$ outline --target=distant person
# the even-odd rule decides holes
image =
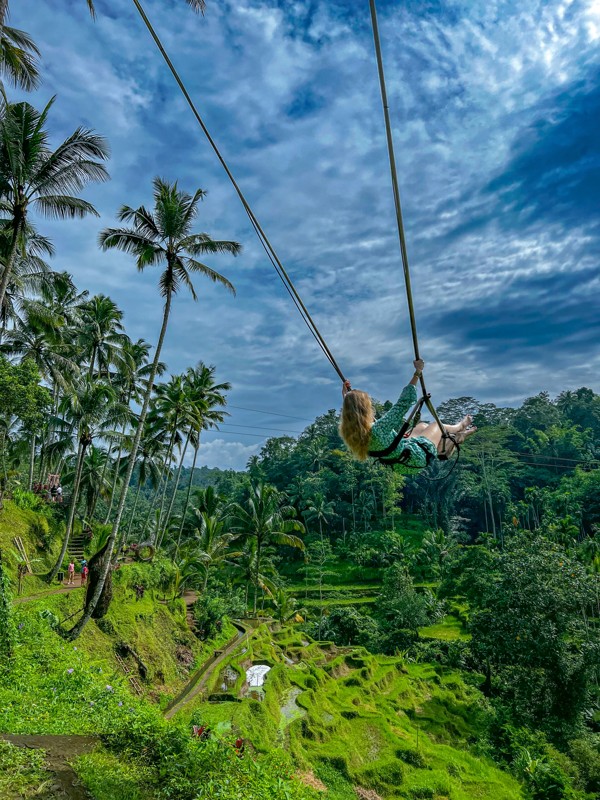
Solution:
[[[75,568],[75,564],[72,560],[68,565],[68,584],[66,585],[74,585]]]
[[[87,581],[87,577],[89,572],[89,569],[85,563],[82,567],[81,574],[81,586],[82,586],[86,585]]]
[[[58,489],[56,485],[52,485],[52,486],[50,490],[51,500],[54,504],[55,503],[57,499]]]
[[[393,444],[403,424],[405,415],[417,401],[416,386],[425,364],[421,359],[413,361],[415,372],[409,383],[403,390],[398,400],[386,414],[376,421],[370,396],[365,392],[352,389],[349,381],[345,382],[342,389],[343,403],[339,429],[341,437],[356,458],[364,462],[369,456],[380,458],[382,463],[387,463],[403,474],[413,474],[440,456],[448,457],[457,445],[462,444],[466,438],[476,432],[477,428],[472,423],[472,417],[468,415],[457,425],[444,425],[449,436],[444,437],[441,429],[437,423],[418,422],[400,441],[390,453],[379,455]]]
[[[56,488],[56,497],[58,502],[61,503],[63,502],[63,493],[62,486],[59,484]]]

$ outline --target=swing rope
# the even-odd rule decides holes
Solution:
[[[415,358],[420,359],[418,338],[413,300],[410,274],[399,189],[391,123],[390,118],[377,15],[375,0],[369,0],[374,41],[385,124],[390,169],[401,257]],[[420,383],[425,404],[439,426],[445,439],[448,435],[440,419],[427,391],[423,375],[421,374]]]
[[[142,6],[139,0],[133,0],[134,5],[158,48],[209,143],[226,173],[234,188],[265,252],[300,314],[303,320],[327,359],[340,378],[344,382],[345,378],[333,355],[297,291],[292,281],[246,199],[213,138],[212,137],[163,45]]]

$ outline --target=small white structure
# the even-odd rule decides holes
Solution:
[[[256,664],[248,668],[246,672],[246,677],[248,685],[251,689],[257,688],[261,688],[263,685],[267,674],[271,668],[270,666],[262,664]]]

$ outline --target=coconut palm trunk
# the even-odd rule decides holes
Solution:
[[[70,641],[77,638],[89,621],[100,599],[109,571],[112,566],[112,555],[119,533],[120,524],[127,496],[129,485],[133,472],[137,454],[141,440],[152,391],[158,368],[161,353],[167,329],[173,294],[169,291],[166,296],[161,329],[152,366],[132,447],[128,467],[121,490],[115,518],[109,538],[107,542],[106,556],[102,573],[92,597],[88,600],[83,615],[73,628],[65,634]]]
[[[181,518],[175,554],[175,562],[177,559],[182,535],[189,504],[193,481],[193,477],[195,469],[200,445],[199,432],[198,433],[198,439],[194,451],[194,456],[189,478],[188,482],[186,498]]]
[[[137,507],[142,486],[141,480],[139,480],[135,496],[133,508],[131,514],[131,516],[127,530],[123,529],[123,533],[119,539],[118,550],[122,548],[125,542],[126,537],[129,535],[134,518]]]
[[[16,257],[18,246],[20,233],[24,223],[24,217],[20,220],[15,220],[10,247],[4,266],[4,270],[0,284],[0,309],[4,303],[4,299]]]
[[[60,554],[55,564],[47,578],[48,582],[52,582],[59,571],[65,558],[73,527],[84,461],[85,453],[88,445],[88,441],[85,437],[80,437],[75,477],[64,539]]]
[[[173,456],[175,441],[177,433],[176,429],[174,429],[171,439],[165,464],[166,466],[164,478],[164,482],[160,504],[157,525],[150,538],[151,544],[156,545],[160,534],[167,491],[168,487],[170,467]]]
[[[104,524],[108,524],[114,503],[114,498],[117,491],[120,466],[122,455],[122,438],[121,440],[115,465],[115,473],[111,489],[111,496],[106,516],[104,520]],[[125,436],[125,426],[122,435]]]
[[[191,436],[191,429],[187,435],[184,447],[182,452],[173,490],[163,526],[162,524],[160,540],[157,545],[160,547],[169,524],[172,514],[175,500],[181,476],[184,460]]]

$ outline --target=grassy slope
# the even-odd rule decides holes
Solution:
[[[180,690],[197,664],[202,663],[213,649],[220,646],[236,633],[229,623],[216,640],[202,644],[187,630],[184,601],[178,600],[165,604],[150,590],[141,601],[136,601],[134,591],[125,588],[122,575],[108,614],[99,625],[92,620],[76,644],[67,643],[52,630],[51,621],[63,622],[83,607],[83,590],[78,588],[66,594],[50,594],[51,588],[34,576],[28,576],[24,594],[41,594],[37,599],[14,605],[14,620],[17,627],[17,647],[15,652],[21,691],[16,693],[13,686],[0,687],[0,731],[18,733],[97,732],[99,723],[110,725],[110,715],[94,718],[96,695],[107,685],[119,687],[120,699],[124,706],[129,694],[129,684],[115,657],[116,648],[124,643],[136,652],[147,669],[145,680],[139,673],[139,666],[131,656],[126,659],[132,675],[137,677],[146,695],[165,703]],[[0,515],[0,544],[7,555],[6,561],[14,589],[17,560],[13,556],[12,536],[21,535],[28,554],[40,559],[33,566],[42,568],[50,565],[53,553],[46,554],[37,547],[39,538],[35,528],[46,521],[34,512],[20,509],[8,501]],[[82,708],[70,713],[71,721],[63,717],[63,711],[73,705],[72,690],[76,679],[81,683],[81,702],[87,704],[86,713],[81,713]],[[125,573],[128,568],[126,564],[119,572]]]
[[[10,574],[16,578],[18,560],[16,547],[13,541],[13,537],[21,537],[34,573],[44,574],[50,569],[58,555],[59,549],[58,541],[54,542],[50,550],[43,548],[42,536],[50,531],[49,519],[33,511],[19,509],[12,501],[4,500],[4,508],[0,513],[0,545],[6,565]],[[47,585],[34,575],[27,575],[24,581],[24,594],[31,594],[48,589]]]

